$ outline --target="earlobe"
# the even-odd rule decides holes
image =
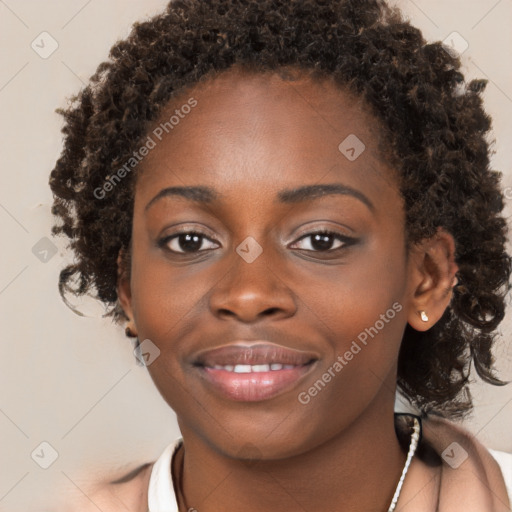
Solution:
[[[410,326],[419,331],[425,331],[431,328],[443,315],[451,300],[453,288],[457,283],[457,279],[455,275],[458,270],[458,266],[455,262],[455,243],[452,235],[440,227],[433,237],[424,240],[415,245],[411,252],[409,277],[411,285],[410,305],[408,319]]]
[[[137,337],[137,332],[134,320],[131,297],[130,273],[128,268],[129,262],[129,258],[123,247],[118,253],[117,264],[117,283],[116,290],[119,302],[125,314],[129,320],[125,332],[128,337]]]

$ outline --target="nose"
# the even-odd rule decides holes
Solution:
[[[272,256],[270,250],[264,250],[255,260],[250,263],[234,252],[232,263],[228,272],[213,288],[209,299],[210,309],[215,316],[222,319],[233,317],[244,323],[254,323],[263,318],[270,317],[277,319],[283,319],[294,315],[297,308],[297,302],[292,291],[285,282],[285,276],[281,267]]]

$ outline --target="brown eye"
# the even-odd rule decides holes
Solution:
[[[315,232],[309,233],[301,237],[294,245],[303,240],[310,240],[302,250],[317,252],[326,252],[338,250],[355,243],[355,239],[340,234],[335,232],[327,231],[319,231]],[[332,244],[336,244],[335,248]]]
[[[195,231],[186,231],[167,236],[161,239],[158,243],[159,246],[174,253],[183,254],[192,254],[213,248],[211,247],[204,248],[204,243],[206,240],[210,240],[205,234]]]

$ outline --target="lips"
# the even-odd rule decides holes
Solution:
[[[235,342],[235,343],[200,352],[196,357],[195,364],[208,367],[232,365],[230,366],[245,365],[265,365],[276,364],[298,366],[306,364],[318,357],[313,353],[289,348],[276,344],[265,342],[252,342],[248,345],[247,342]]]
[[[193,366],[197,369],[205,384],[209,389],[235,401],[259,401],[269,399],[292,388],[307,374],[311,371],[318,359],[318,355],[312,352],[293,349],[265,341],[257,342],[247,342],[242,341],[200,352],[195,357]]]

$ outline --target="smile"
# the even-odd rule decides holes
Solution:
[[[207,390],[234,401],[256,402],[270,399],[294,388],[305,376],[311,372],[318,358],[314,353],[292,349],[271,343],[266,342],[248,345],[237,343],[202,352],[195,359],[194,366]]]
[[[236,373],[254,373],[274,371],[293,369],[295,368],[295,365],[285,365],[278,363],[271,364],[245,365],[239,364],[235,366],[231,365],[216,365],[212,368],[209,369],[219,370],[223,370]]]

